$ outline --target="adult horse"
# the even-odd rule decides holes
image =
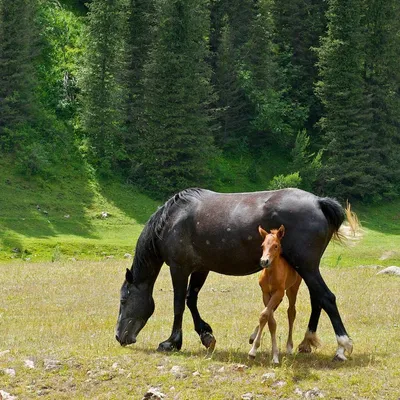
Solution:
[[[259,261],[262,253],[261,244],[262,240],[258,232],[258,226],[262,225],[267,230],[276,229],[284,225],[287,233],[282,240],[283,256],[297,271],[304,280],[309,289],[312,309],[307,331],[301,350],[311,352],[311,345],[316,342],[316,331],[322,308],[328,314],[334,329],[338,344],[335,359],[346,360],[345,351],[351,354],[352,344],[339,314],[334,294],[329,290],[320,273],[319,266],[322,255],[333,235],[338,235],[338,231],[345,218],[345,211],[337,201],[328,197],[322,198],[301,190],[292,188],[273,191],[222,194],[202,189],[185,189],[171,198],[149,218],[138,240],[132,267],[126,270],[125,280],[121,289],[120,308],[116,330],[116,338],[122,346],[135,343],[138,334],[154,311],[153,288],[163,262],[169,265],[174,289],[174,318],[171,336],[159,345],[159,350],[179,350],[182,345],[182,319],[186,301],[192,315],[195,329],[205,347],[213,348],[215,341],[210,325],[202,319],[197,308],[198,295],[210,271],[228,275],[246,275],[260,271]]]

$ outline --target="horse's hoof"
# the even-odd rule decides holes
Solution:
[[[204,332],[206,333],[201,334],[201,341],[204,346],[209,350],[212,351],[215,349],[216,341],[215,337],[210,333],[208,332]]]
[[[343,362],[347,360],[347,358],[342,354],[336,354],[333,359],[332,361],[337,362]]]
[[[249,352],[248,357],[250,360],[255,360],[256,356],[252,354],[251,355]]]
[[[169,352],[176,351],[180,350],[180,346],[178,349],[178,346],[172,342],[166,341],[161,343],[160,343],[157,349],[157,351],[162,352]]]
[[[312,349],[311,350],[311,346],[301,346],[301,344],[298,348],[298,352],[301,353],[311,353]]]

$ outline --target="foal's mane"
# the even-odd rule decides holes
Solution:
[[[174,207],[180,207],[190,202],[194,199],[200,198],[204,192],[204,189],[194,188],[189,188],[178,193],[173,196],[150,217],[139,237],[137,242],[133,264],[131,269],[134,276],[134,280],[140,279],[147,276],[153,272],[148,268],[152,269],[153,262],[156,261],[162,262],[160,253],[158,249],[157,242],[163,239],[164,229],[167,222],[171,216],[171,209]]]

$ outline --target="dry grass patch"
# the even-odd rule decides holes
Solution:
[[[149,387],[156,387],[169,399],[241,399],[244,394],[253,399],[283,398],[298,399],[321,395],[329,399],[398,399],[400,383],[400,336],[399,277],[376,276],[376,270],[365,268],[323,268],[323,275],[336,296],[344,323],[354,341],[354,353],[346,364],[331,362],[336,346],[334,333],[326,314],[322,315],[318,333],[324,346],[310,355],[298,354],[287,357],[281,352],[281,365],[273,368],[270,363],[270,339],[267,331],[255,363],[246,359],[249,349],[248,338],[256,324],[262,303],[256,275],[245,277],[230,277],[211,274],[200,295],[199,308],[203,317],[214,328],[217,344],[214,354],[208,354],[201,345],[187,309],[184,324],[184,344],[181,352],[172,354],[156,353],[157,344],[169,336],[172,323],[172,293],[168,269],[164,267],[156,284],[154,294],[156,305],[155,313],[139,336],[137,345],[121,348],[114,339],[114,329],[118,310],[119,290],[127,262],[90,262],[0,265],[0,389],[21,399],[47,398],[52,399],[142,399]],[[306,328],[310,312],[307,288],[303,284],[300,290],[294,336],[295,346],[300,343]],[[276,312],[280,349],[284,352],[287,332],[286,300]]]

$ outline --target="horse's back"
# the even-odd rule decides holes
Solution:
[[[198,190],[195,195],[181,203],[177,202],[172,208],[163,233],[163,239],[160,243],[161,249],[165,262],[170,265],[176,265],[194,270],[210,270],[224,274],[243,275],[259,271],[259,259],[261,255],[261,238],[258,232],[258,226],[262,225],[267,231],[285,224],[286,234],[282,240],[283,254],[293,266],[300,266],[304,260],[320,258],[330,238],[327,221],[318,204],[318,197],[310,193],[297,189],[282,189],[284,190],[247,193],[234,193],[230,194],[218,193],[206,190]]]

